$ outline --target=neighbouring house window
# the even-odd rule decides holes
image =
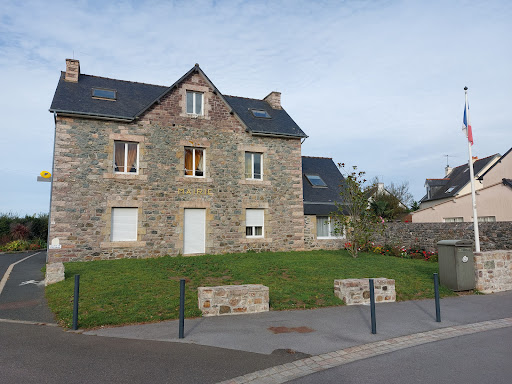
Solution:
[[[317,232],[317,238],[337,238],[342,237],[336,234],[336,230],[334,221],[328,216],[316,216]]]
[[[138,173],[138,143],[122,142],[116,141],[114,145],[114,173]]]
[[[449,223],[459,222],[463,222],[463,217],[452,217],[450,218],[443,218],[444,222]]]
[[[251,238],[258,237],[263,238],[264,216],[264,209],[246,209],[246,236]]]
[[[253,179],[262,180],[262,154],[258,153],[245,152],[245,179]]]
[[[185,147],[185,176],[189,176],[204,177],[205,166],[204,155],[204,149],[200,148],[193,148]]]
[[[496,222],[496,217],[494,216],[482,216],[478,217],[478,222]]]
[[[305,174],[306,177],[313,187],[327,187],[327,185],[319,175]]]
[[[199,115],[203,115],[203,93],[197,92],[187,91],[186,94],[187,114]]]
[[[138,208],[126,208],[112,208],[111,215],[111,241],[137,241],[137,228],[138,212]]]

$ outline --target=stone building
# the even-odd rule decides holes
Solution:
[[[305,225],[301,142],[307,136],[280,105],[280,92],[272,92],[262,100],[222,95],[197,64],[170,87],[125,81],[81,74],[78,60],[66,59],[66,70],[61,75],[50,109],[55,118],[55,137],[48,254],[48,263],[167,255],[240,252],[251,250],[305,250]]]

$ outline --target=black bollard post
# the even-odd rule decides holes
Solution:
[[[79,285],[80,275],[76,274],[78,275],[75,275],[74,296],[73,313],[73,322],[72,327],[73,331],[78,329],[78,321],[79,291]]]
[[[179,320],[179,338],[182,339],[184,338],[184,317],[185,297],[185,279],[180,279],[180,299]]]
[[[375,309],[375,305],[374,284],[374,280],[369,278],[370,296],[371,317],[371,320],[372,334],[376,334],[376,324]]]
[[[435,298],[436,316],[436,322],[441,322],[440,307],[439,287],[439,282],[438,273],[433,273],[434,279]]]

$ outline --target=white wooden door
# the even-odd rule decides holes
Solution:
[[[185,209],[184,220],[184,247],[183,254],[190,254],[205,253],[205,209]]]

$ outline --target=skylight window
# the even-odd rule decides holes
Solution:
[[[323,180],[320,176],[316,175],[305,174],[306,177],[313,187],[327,187],[326,183]]]
[[[449,188],[444,192],[446,193],[450,193],[457,187],[455,186]]]
[[[116,100],[117,92],[114,90],[103,89],[97,88],[93,88],[92,91],[92,97],[94,98],[98,98],[112,100]]]
[[[261,118],[271,118],[271,117],[266,110],[251,109],[251,111],[254,116],[254,117]]]

